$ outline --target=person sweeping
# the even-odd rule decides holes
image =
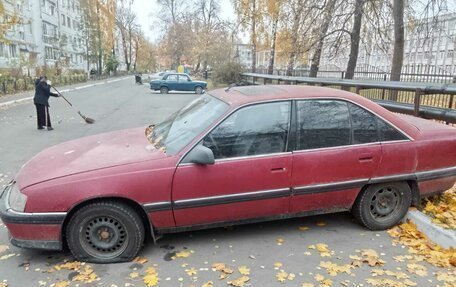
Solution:
[[[59,95],[55,93],[51,92],[51,82],[47,80],[47,76],[40,76],[40,78],[35,81],[35,88],[34,103],[36,108],[37,114],[37,129],[40,130],[44,129],[46,127],[48,131],[53,130],[51,123],[49,111],[49,97],[51,96],[55,97],[59,97]]]

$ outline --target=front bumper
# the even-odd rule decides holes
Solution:
[[[57,250],[62,249],[61,231],[64,220],[66,216],[65,212],[28,213],[24,212],[19,212],[12,209],[9,204],[9,199],[10,193],[15,182],[13,181],[0,193],[0,218],[8,229],[11,243],[16,246],[26,248]]]

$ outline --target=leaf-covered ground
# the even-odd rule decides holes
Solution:
[[[40,252],[20,249],[10,246],[2,235],[0,246],[0,279],[5,279],[2,286],[23,286],[24,280],[32,286],[62,287],[67,286],[162,286],[195,287],[234,286],[296,286],[300,287],[321,286],[382,286],[386,287],[431,286],[456,286],[456,250],[443,249],[433,244],[410,223],[405,223],[387,232],[371,232],[360,227],[349,214],[342,213],[333,215],[321,216],[228,228],[170,235],[161,240],[156,247],[150,241],[133,262],[120,264],[100,265],[74,261],[68,253]],[[0,232],[6,231],[1,227]]]
[[[430,197],[423,200],[422,205],[422,211],[431,217],[434,223],[447,229],[451,229],[456,230],[456,185],[453,188],[441,194]]]

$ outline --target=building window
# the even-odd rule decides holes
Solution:
[[[70,17],[67,16],[67,25],[70,29],[71,27],[71,22]]]
[[[451,59],[452,57],[453,59],[453,50],[448,50],[447,53],[447,58]]]
[[[53,51],[52,53],[52,48],[50,47],[45,47],[45,58],[48,59],[52,59]]]
[[[62,16],[62,25],[65,26],[66,25],[65,22],[66,18],[64,14],[60,15]]]
[[[7,57],[6,48],[5,50],[5,45],[4,43],[0,43],[0,58],[5,58]]]
[[[17,46],[16,44],[12,44],[9,46],[11,58],[17,58]]]

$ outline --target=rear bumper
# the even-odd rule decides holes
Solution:
[[[26,248],[30,248],[56,250],[62,249],[61,230],[66,214],[65,212],[30,213],[14,211],[9,204],[9,199],[12,188],[15,183],[11,182],[0,194],[0,218],[8,229],[11,243],[16,246]]]

